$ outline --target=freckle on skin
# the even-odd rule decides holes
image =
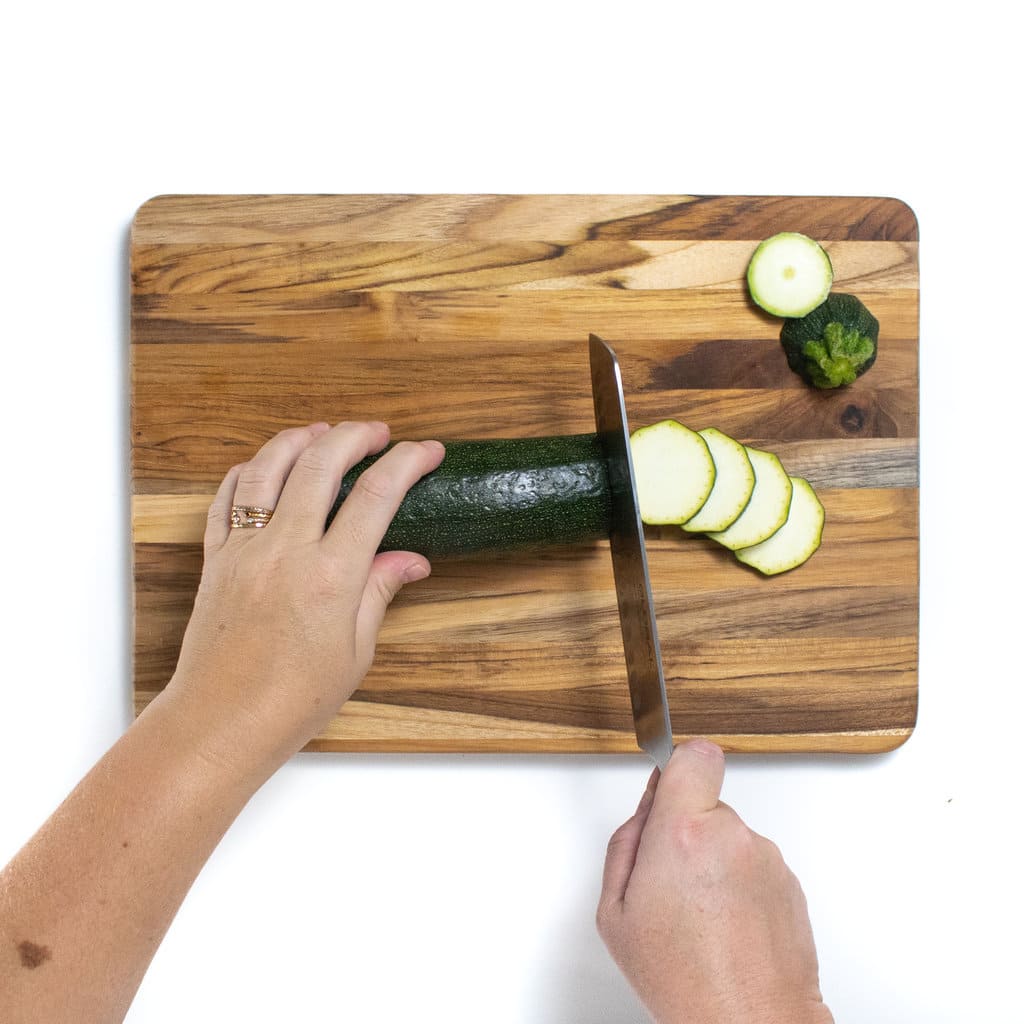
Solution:
[[[22,966],[27,969],[35,969],[53,957],[49,948],[24,939],[18,946],[18,950]]]
[[[122,842],[122,848],[127,849],[129,846],[129,842],[126,840]]]

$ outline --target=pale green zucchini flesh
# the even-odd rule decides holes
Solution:
[[[748,547],[764,541],[780,528],[786,520],[793,489],[791,481],[778,457],[771,453],[747,446],[747,451],[755,476],[755,485],[749,501],[741,514],[726,530],[706,534],[712,539],[732,550]]]
[[[824,508],[809,483],[801,478],[796,477],[792,479],[793,492],[788,515],[784,524],[767,539],[755,545],[740,549],[734,553],[740,562],[749,565],[766,575],[773,575],[787,571],[803,564],[820,546],[825,516]]]
[[[688,532],[722,532],[737,519],[747,505],[754,489],[755,475],[745,446],[715,428],[706,428],[698,431],[707,444],[716,468],[714,484],[708,497],[697,513],[683,524],[683,529]]]
[[[704,504],[714,485],[716,471],[714,462],[705,439],[698,433],[670,418],[637,430],[631,436],[631,448],[641,517],[645,523],[653,525],[680,525],[690,519]]]
[[[750,295],[759,306],[772,315],[789,318],[800,318],[815,309],[827,298],[833,282],[833,268],[828,255],[818,242],[798,232],[781,232],[761,242],[755,251],[748,266],[747,279]]]

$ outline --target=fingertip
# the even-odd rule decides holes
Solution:
[[[670,760],[683,759],[689,754],[705,757],[712,761],[720,761],[724,759],[724,750],[712,741],[703,737],[696,737],[676,746]]]
[[[431,565],[424,559],[411,561],[402,571],[401,576],[403,583],[413,583],[427,578],[431,572]]]
[[[427,464],[431,467],[426,472],[431,472],[439,466],[444,459],[447,451],[441,442],[434,440],[426,440],[420,442],[420,449],[426,452]]]

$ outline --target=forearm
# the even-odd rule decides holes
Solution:
[[[162,938],[200,869],[263,778],[247,779],[205,758],[191,723],[170,702],[157,700],[106,754],[0,876],[0,1019],[11,1024],[41,1020],[82,1024],[122,1020]]]

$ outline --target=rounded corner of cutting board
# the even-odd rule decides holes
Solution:
[[[905,729],[896,731],[882,738],[882,742],[878,746],[864,752],[884,754],[893,752],[903,747],[910,741],[916,730],[916,722]]]
[[[136,207],[129,224],[129,232],[132,246],[136,243],[137,232],[148,227],[152,223],[160,223],[164,215],[163,210],[167,205],[175,201],[180,201],[181,197],[168,193],[161,193],[148,197]]]
[[[919,219],[914,209],[907,201],[897,197],[887,196],[883,201],[893,207],[894,214],[890,219],[894,221],[899,221],[903,226],[902,233],[907,241],[918,242],[920,235],[920,224]]]

